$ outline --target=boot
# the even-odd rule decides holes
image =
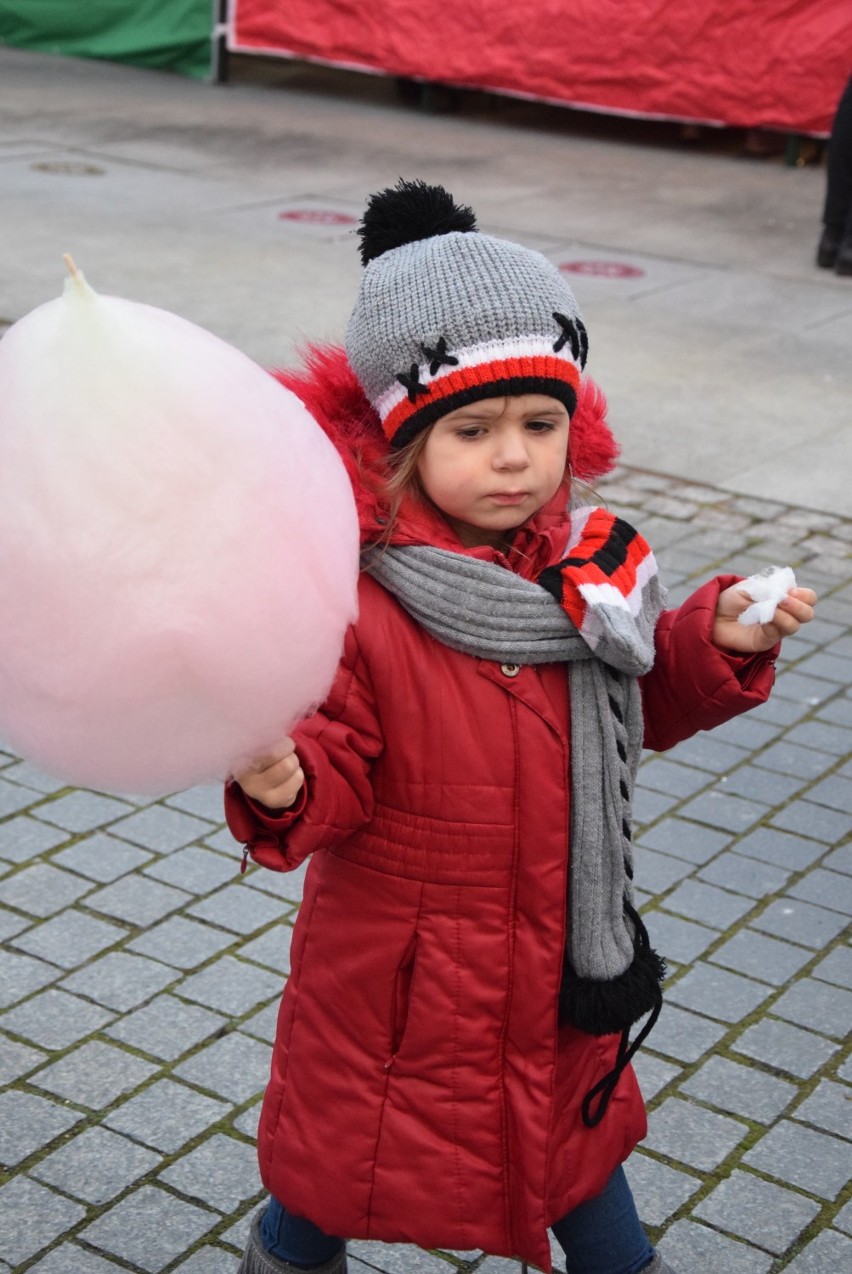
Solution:
[[[852,275],[852,235],[847,234],[839,246],[835,261],[835,273],[844,276],[848,276]]]
[[[265,1209],[260,1209],[253,1218],[248,1244],[240,1265],[236,1274],[305,1274],[305,1268],[285,1261],[269,1253],[263,1246],[260,1236],[261,1223]],[[347,1274],[348,1267],[345,1247],[338,1255],[320,1266],[310,1267],[310,1274]]]
[[[844,236],[842,226],[834,226],[825,224],[817,249],[817,264],[820,268],[833,269],[837,262],[838,253]]]
[[[641,1274],[676,1274],[672,1267],[668,1265],[662,1257],[659,1252],[655,1252],[652,1262],[642,1270]]]

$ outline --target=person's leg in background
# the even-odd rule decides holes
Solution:
[[[823,215],[823,230],[817,253],[817,264],[824,268],[834,268],[838,274],[852,275],[852,79],[851,77],[837,107],[828,149],[826,198]]]
[[[675,1274],[654,1250],[639,1220],[632,1194],[623,1167],[618,1167],[601,1194],[581,1205],[550,1227],[566,1256],[566,1274]]]

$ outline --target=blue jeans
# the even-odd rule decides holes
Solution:
[[[553,1225],[553,1232],[566,1254],[568,1274],[639,1274],[653,1259],[654,1251],[639,1221],[634,1202],[623,1168],[618,1167],[601,1194],[581,1205]],[[343,1249],[343,1239],[327,1235],[311,1222],[291,1215],[271,1197],[261,1227],[261,1239],[265,1249],[278,1258],[307,1269],[328,1262]]]

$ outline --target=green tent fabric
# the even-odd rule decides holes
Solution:
[[[210,75],[213,0],[0,0],[0,43],[45,52],[74,56],[100,58],[173,71],[200,78]]]

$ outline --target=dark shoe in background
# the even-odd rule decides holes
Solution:
[[[844,276],[852,276],[852,237],[846,236],[840,244],[835,259],[835,270],[836,274]]]
[[[831,269],[835,267],[843,238],[843,229],[825,225],[817,248],[817,265],[821,268]]]

